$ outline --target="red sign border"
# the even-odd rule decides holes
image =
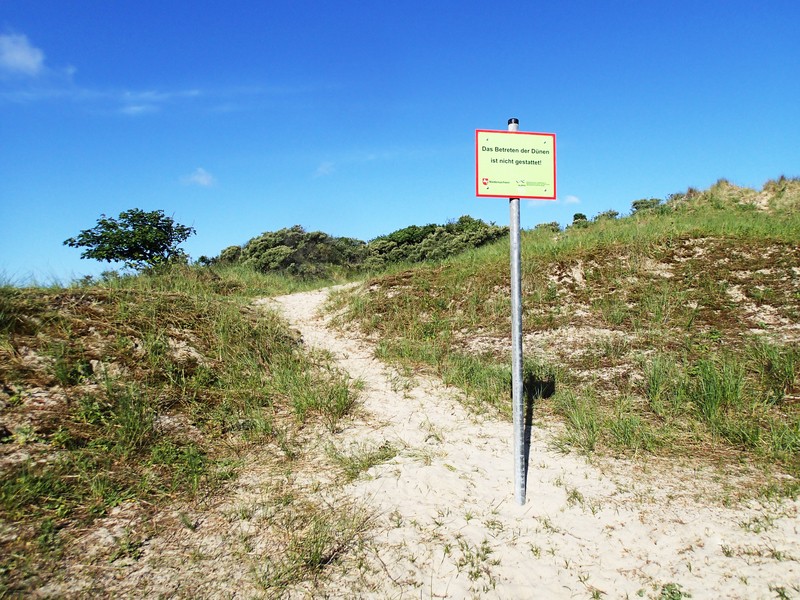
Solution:
[[[556,166],[556,134],[552,133],[548,133],[521,131],[513,132],[505,130],[496,130],[478,129],[475,134],[475,168],[476,176],[475,180],[477,197],[514,198],[518,198],[537,199],[555,201],[557,199]],[[478,157],[479,135],[482,133],[497,133],[511,135],[525,135],[548,136],[552,138],[553,146],[553,191],[552,196],[538,196],[518,195],[512,196],[492,194],[480,194],[480,174],[478,170]]]

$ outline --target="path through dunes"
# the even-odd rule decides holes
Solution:
[[[797,502],[727,507],[720,505],[718,473],[651,460],[646,463],[605,459],[589,460],[554,450],[551,442],[558,426],[533,427],[527,505],[516,505],[512,475],[511,423],[470,413],[457,402],[457,391],[429,378],[416,376],[410,381],[374,358],[374,345],[356,336],[330,328],[319,312],[329,292],[322,290],[264,300],[265,304],[277,305],[291,324],[301,332],[305,345],[332,353],[338,366],[363,383],[363,411],[334,441],[342,452],[359,452],[390,445],[398,450],[396,457],[378,465],[345,487],[346,493],[377,511],[377,524],[365,548],[347,557],[341,577],[335,577],[328,592],[334,597],[421,598],[501,597],[506,598],[678,597],[680,590],[696,598],[767,598],[800,596],[800,529]]]

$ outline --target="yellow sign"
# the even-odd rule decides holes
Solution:
[[[555,134],[543,133],[476,130],[476,196],[489,197],[556,199],[556,151]]]

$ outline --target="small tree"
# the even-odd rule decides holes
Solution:
[[[573,219],[571,227],[576,228],[585,228],[589,226],[589,222],[587,216],[583,213],[576,213],[573,215]]]
[[[195,233],[194,228],[176,223],[161,210],[146,212],[140,209],[130,209],[119,214],[119,219],[109,218],[102,214],[94,228],[82,231],[78,236],[64,240],[64,245],[77,248],[85,248],[80,257],[109,262],[123,262],[125,266],[139,270],[188,259],[186,253],[177,246]]]

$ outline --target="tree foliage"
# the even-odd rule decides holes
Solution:
[[[573,215],[573,219],[571,227],[576,228],[585,228],[589,226],[589,222],[587,216],[583,213],[576,213]]]
[[[122,262],[128,267],[140,270],[178,261],[185,261],[189,257],[178,246],[195,232],[194,228],[179,224],[159,210],[147,212],[140,209],[133,209],[121,212],[117,219],[101,215],[94,228],[82,231],[78,236],[64,240],[64,245],[77,248],[85,248],[80,257],[109,262]]]

